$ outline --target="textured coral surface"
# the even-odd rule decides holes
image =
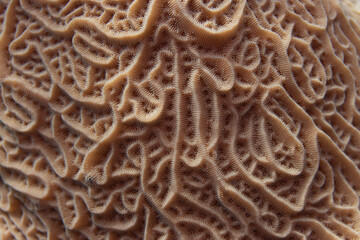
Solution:
[[[360,239],[360,15],[352,1],[321,0],[22,0],[0,0],[0,239],[96,239],[147,240],[216,239],[220,240],[283,239],[293,240],[318,239]]]

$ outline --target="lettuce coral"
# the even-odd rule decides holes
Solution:
[[[316,0],[32,0],[0,0],[0,239],[122,239],[172,240],[179,239],[229,240],[272,239],[302,240],[309,239],[360,239],[360,14],[357,1]]]

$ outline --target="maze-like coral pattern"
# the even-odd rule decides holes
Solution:
[[[294,240],[317,239],[360,239],[360,15],[351,1],[320,0],[52,0],[0,0],[0,239],[122,239],[172,240],[189,239],[220,240],[281,239]]]

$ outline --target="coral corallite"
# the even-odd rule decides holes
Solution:
[[[360,13],[356,0],[87,0],[0,0],[0,240],[7,240],[67,240],[273,240],[360,240]]]

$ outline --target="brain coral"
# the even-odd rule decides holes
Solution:
[[[96,239],[147,240],[216,239],[220,240],[283,239],[293,240],[318,239],[360,239],[360,13],[356,10],[357,2],[330,0],[52,0],[0,0],[0,239]]]

